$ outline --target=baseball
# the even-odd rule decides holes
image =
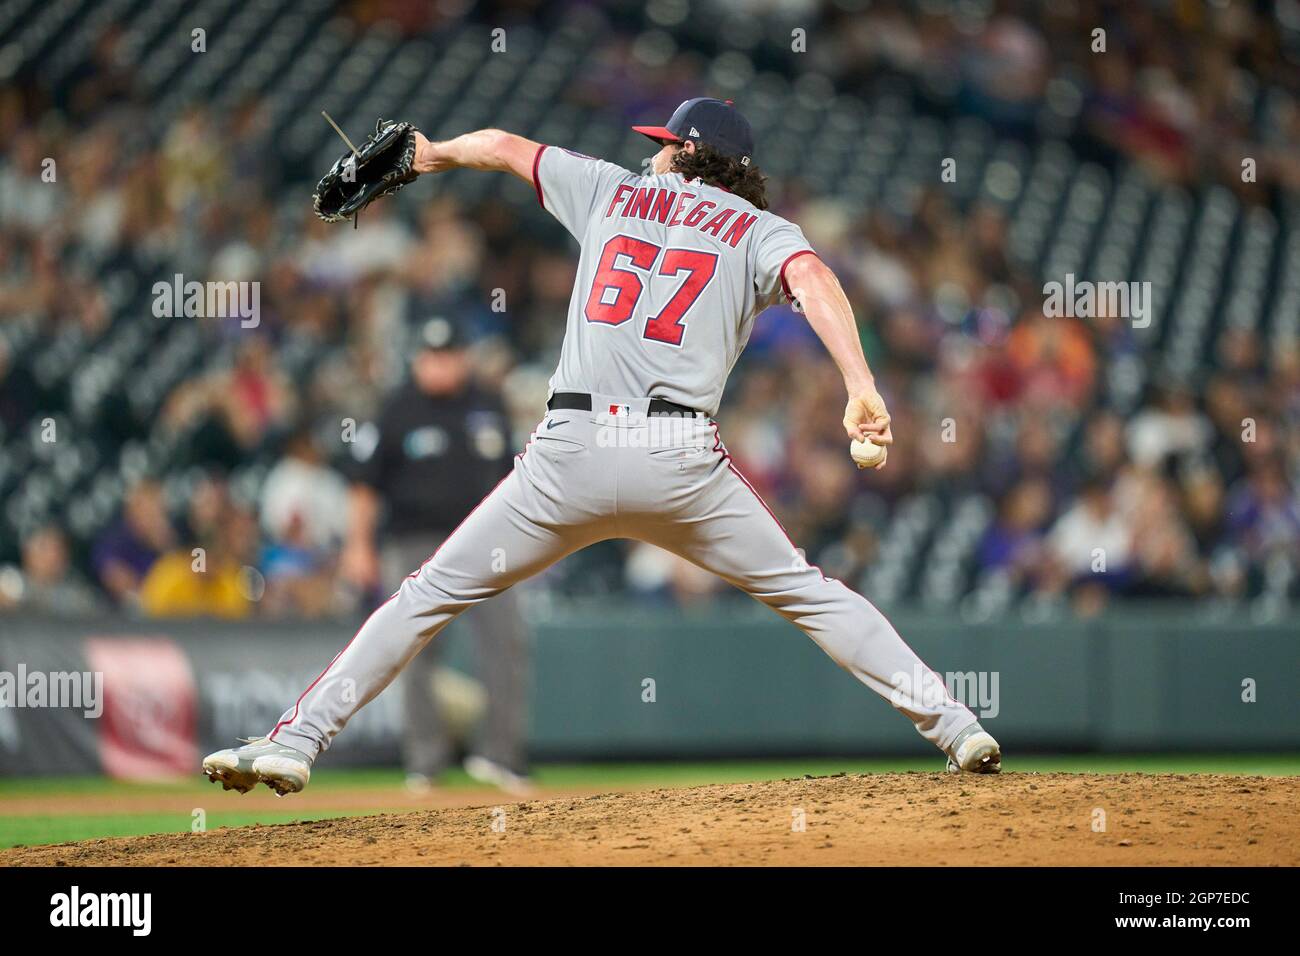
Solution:
[[[869,438],[865,440],[852,440],[850,448],[851,456],[860,469],[874,468],[884,464],[887,459],[887,446],[877,444]]]

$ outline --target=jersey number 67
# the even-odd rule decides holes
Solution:
[[[644,333],[645,338],[675,346],[681,345],[685,330],[684,320],[687,313],[712,279],[717,268],[718,254],[683,248],[663,248],[647,241],[626,235],[611,237],[603,248],[595,278],[584,309],[588,321],[620,326],[632,317],[645,290],[645,283],[640,273],[672,277],[685,274],[685,278],[662,309],[647,321]],[[620,265],[618,257],[625,257],[627,265]]]

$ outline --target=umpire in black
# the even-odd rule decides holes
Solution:
[[[355,444],[355,473],[350,495],[349,531],[343,554],[343,571],[354,583],[369,589],[380,583],[389,593],[422,564],[511,468],[508,421],[499,398],[477,387],[472,380],[472,359],[454,322],[437,316],[418,325],[409,381],[386,399],[375,428]],[[481,680],[487,691],[486,713],[464,764],[474,778],[517,792],[527,789],[524,743],[527,712],[528,644],[515,592],[509,590],[467,612],[462,619],[475,630]],[[403,757],[410,785],[418,789],[433,781],[451,762],[455,753],[432,689],[447,636],[446,632],[426,646],[402,674],[404,720]]]

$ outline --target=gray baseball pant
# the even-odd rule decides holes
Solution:
[[[388,686],[422,647],[456,616],[586,546],[610,538],[633,538],[664,548],[722,577],[797,625],[836,662],[907,717],[922,736],[944,750],[976,717],[949,694],[872,603],[805,561],[767,506],[731,462],[712,421],[705,418],[647,417],[647,400],[593,395],[593,412],[556,410],[541,422],[511,471],[424,564],[410,574],[280,720],[269,736],[314,758],[346,724],[351,716]],[[918,673],[927,687],[911,686]]]

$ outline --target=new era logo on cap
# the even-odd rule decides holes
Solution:
[[[731,102],[708,98],[696,98],[681,103],[665,126],[633,126],[633,130],[639,132],[657,142],[681,142],[688,139],[714,148],[748,166],[753,152],[753,134],[749,123]]]

